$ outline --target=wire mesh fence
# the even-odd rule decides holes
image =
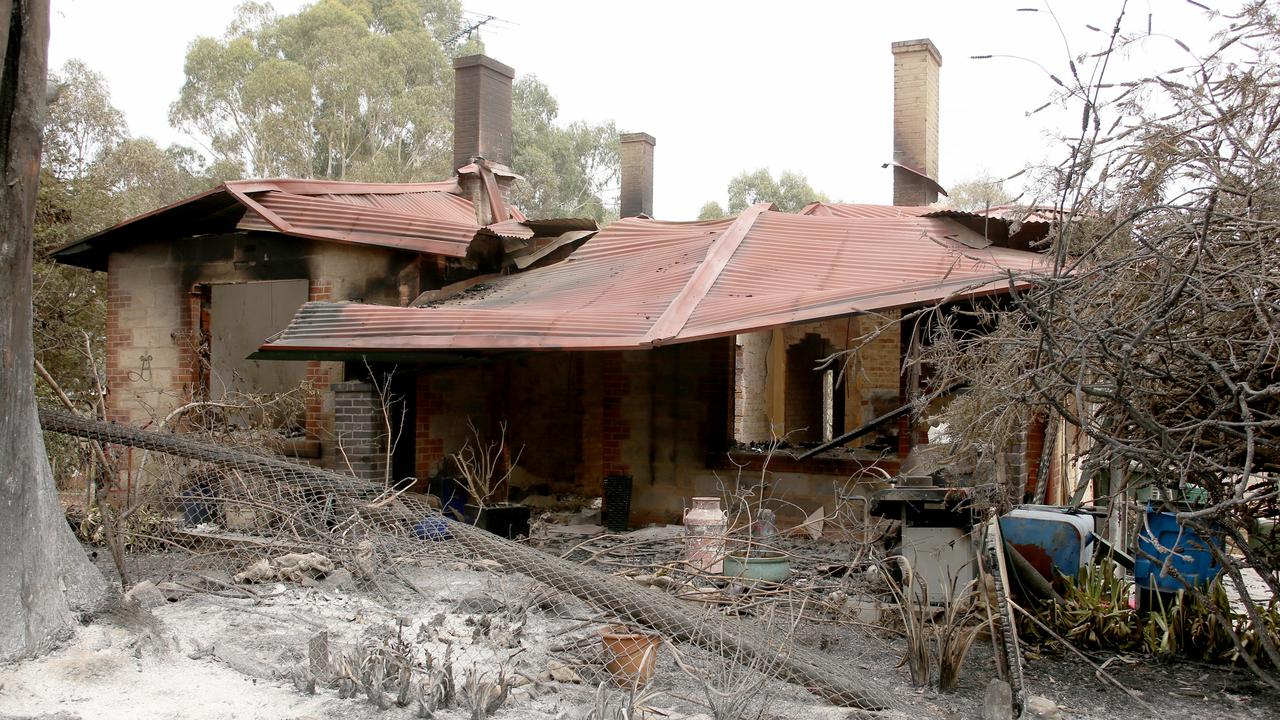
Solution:
[[[660,667],[696,678],[708,704],[748,708],[762,701],[758,691],[772,681],[787,681],[838,705],[874,711],[902,706],[885,674],[866,671],[867,663],[887,660],[875,635],[850,622],[848,598],[859,580],[852,573],[833,571],[840,564],[781,545],[749,544],[747,554],[782,556],[809,569],[801,583],[727,577],[683,560],[683,539],[595,540],[574,545],[561,556],[503,538],[445,516],[434,499],[326,470],[174,434],[151,432],[41,409],[43,428],[100,443],[142,450],[140,494],[115,520],[131,541],[199,548],[190,562],[234,568],[236,583],[294,581],[325,575],[339,565],[368,578],[418,561],[475,563],[504,575],[514,573],[583,602],[593,616],[563,634],[561,665],[585,679],[623,690],[630,708],[645,702],[645,688]],[[314,640],[309,665],[294,670],[294,681],[302,690],[320,683],[380,705],[417,705],[424,714],[442,706],[478,707],[480,716],[502,705],[519,678],[510,659],[525,648],[521,637],[532,609],[547,603],[547,594],[524,589],[515,594],[521,599],[483,608],[460,627],[456,617],[391,618],[380,631],[342,648]],[[820,651],[806,636],[825,624],[838,623],[844,652],[837,656]],[[595,710],[602,717],[610,696],[600,695]]]

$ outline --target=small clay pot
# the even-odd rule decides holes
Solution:
[[[608,626],[601,631],[606,660],[605,667],[616,685],[626,688],[645,686],[655,673],[658,650],[662,639],[656,635],[634,631],[624,626]]]

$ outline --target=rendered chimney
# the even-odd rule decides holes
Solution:
[[[909,169],[893,166],[893,205],[930,205],[938,199],[936,184],[939,174],[939,78],[942,59],[939,50],[928,38],[891,43],[894,62],[894,146],[893,160]],[[915,173],[923,174],[935,182],[930,182]]]
[[[633,217],[639,215],[653,216],[653,183],[655,138],[645,133],[625,133],[620,135],[621,157],[620,217]]]
[[[484,55],[473,55],[455,59],[455,104],[453,168],[458,168],[469,164],[474,157],[482,157],[491,162],[508,168],[512,161],[512,81],[516,73],[512,68]]]

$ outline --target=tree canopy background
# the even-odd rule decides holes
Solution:
[[[221,38],[201,37],[191,44],[185,62],[186,81],[170,112],[170,123],[206,143],[208,153],[249,177],[287,176],[382,182],[435,180],[450,177],[454,83],[452,59],[484,51],[480,39],[459,31],[465,24],[461,3],[454,0],[320,0],[293,15],[277,16],[268,4],[252,2],[239,6],[236,17]],[[533,76],[525,75],[513,87],[513,170],[527,179],[517,186],[515,200],[529,216],[588,216],[603,222],[615,215],[618,168],[617,132],[613,123],[557,125],[558,106],[550,90]]]
[[[804,175],[790,171],[783,171],[776,180],[767,169],[762,168],[752,172],[744,171],[732,179],[728,186],[728,204],[727,209],[715,201],[708,202],[701,208],[698,220],[716,219],[738,214],[754,204],[762,202],[772,202],[780,212],[797,212],[810,203],[818,201],[829,202],[828,196],[812,188]]]

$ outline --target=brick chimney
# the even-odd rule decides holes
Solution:
[[[639,215],[653,216],[653,183],[655,138],[645,133],[625,133],[620,135],[621,157],[620,217],[633,217]]]
[[[893,205],[930,205],[938,199],[937,183],[939,168],[939,77],[942,60],[939,50],[928,38],[891,43],[894,60],[894,78],[893,161],[905,167],[893,167]],[[923,174],[933,182],[919,176]]]
[[[474,157],[482,157],[492,164],[509,167],[512,161],[512,82],[516,73],[512,68],[484,55],[473,55],[455,59],[455,105],[453,165],[455,169],[469,164]]]

